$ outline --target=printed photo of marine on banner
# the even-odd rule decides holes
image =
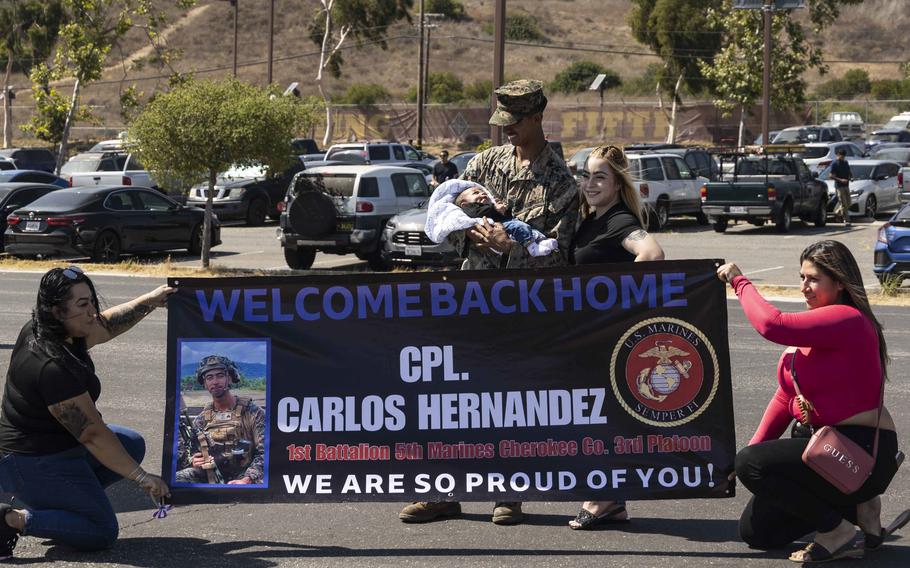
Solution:
[[[247,501],[556,501],[732,497],[735,444],[725,293],[711,259],[510,271],[506,274],[480,271],[170,280],[178,290],[170,299],[168,325],[168,385],[163,466],[176,503]]]

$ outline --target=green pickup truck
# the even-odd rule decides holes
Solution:
[[[769,220],[774,222],[779,232],[789,232],[794,216],[820,227],[826,225],[827,185],[815,179],[802,160],[789,154],[766,153],[762,155],[733,153],[721,157],[722,170],[729,169],[718,181],[706,183],[701,189],[702,212],[708,216],[716,232],[725,232],[730,220],[744,220],[756,226],[762,226]],[[728,159],[729,168],[724,169],[724,158]]]

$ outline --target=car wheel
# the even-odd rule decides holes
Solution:
[[[719,233],[723,233],[727,230],[729,221],[727,218],[719,217],[714,220],[713,227],[714,231]]]
[[[203,224],[199,223],[192,230],[189,243],[187,249],[189,254],[193,256],[199,256],[203,249]]]
[[[649,219],[649,229],[653,232],[659,232],[665,228],[669,220],[669,207],[666,200],[660,199],[652,210]]]
[[[267,215],[268,205],[267,201],[264,199],[258,198],[251,201],[247,209],[246,220],[247,225],[254,226],[259,226],[264,224]]]
[[[814,227],[825,227],[827,222],[827,205],[826,200],[822,197],[819,204],[814,221]]]
[[[875,195],[869,195],[867,198],[864,213],[865,217],[872,219],[874,219],[877,211],[877,203]]]
[[[786,203],[780,213],[779,219],[776,222],[777,231],[783,233],[789,232],[792,224],[792,206],[790,203]]]
[[[301,247],[296,249],[284,248],[284,254],[287,265],[293,269],[309,269],[312,265],[315,259],[317,249],[308,247]]]
[[[109,263],[116,262],[119,258],[121,251],[121,245],[119,237],[112,230],[107,230],[98,235],[96,238],[93,250],[92,260],[96,262]]]
[[[707,215],[700,211],[695,214],[697,224],[700,225],[705,226],[709,224],[709,219]]]

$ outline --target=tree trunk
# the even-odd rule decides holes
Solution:
[[[70,107],[68,111],[61,138],[55,171],[58,176],[62,167],[66,160],[68,140],[69,133],[72,125],[77,108],[78,101],[78,97],[81,85],[78,76],[75,81]]]
[[[12,144],[12,106],[9,95],[9,81],[11,74],[13,62],[13,57],[12,50],[8,50],[8,58],[3,85],[3,148],[9,148]]]
[[[676,142],[676,126],[678,102],[680,100],[679,93],[680,88],[683,77],[682,72],[678,77],[674,88],[672,105],[671,109],[669,126],[667,138],[667,143],[671,144]]]
[[[744,146],[744,114],[745,112],[744,105],[741,105],[741,109],[739,125],[737,143],[737,147],[741,147]]]
[[[329,98],[324,88],[323,82],[324,78],[323,73],[330,57],[328,53],[330,47],[330,43],[332,31],[332,22],[331,13],[333,1],[327,3],[323,0],[323,3],[326,10],[326,15],[324,35],[321,48],[319,64],[316,79],[317,88],[324,101],[326,116],[326,126],[323,141],[323,148],[327,149],[332,138],[333,124]]]
[[[213,198],[217,172],[214,168],[209,171],[208,190],[206,201],[203,228],[202,265],[205,269],[209,268],[210,263],[211,234],[213,210]]]

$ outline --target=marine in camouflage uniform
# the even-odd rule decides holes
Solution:
[[[517,268],[532,268],[550,266],[562,266],[568,264],[568,250],[574,234],[578,215],[579,199],[576,183],[565,163],[545,142],[540,131],[543,150],[528,166],[521,166],[515,146],[508,144],[491,148],[473,157],[461,178],[479,183],[488,189],[498,201],[506,204],[515,218],[525,222],[549,237],[557,238],[559,250],[545,257],[532,257],[524,247],[514,246],[502,256],[491,250],[478,249],[463,230],[450,234],[449,240],[457,250],[467,253],[462,269]],[[507,127],[544,110],[547,102],[540,81],[518,80],[507,84],[495,90],[498,107],[490,119],[490,124]]]
[[[540,124],[521,124],[521,134],[516,134],[518,146],[508,144],[491,148],[474,156],[461,178],[479,183],[488,189],[498,201],[507,205],[513,216],[546,235],[557,239],[560,249],[545,257],[532,257],[524,246],[513,246],[501,255],[492,250],[479,248],[467,236],[466,231],[455,231],[448,236],[449,241],[466,259],[461,269],[530,268],[567,265],[570,242],[574,236],[579,206],[579,197],[576,184],[564,161],[557,156],[547,143]],[[507,134],[519,127],[512,127],[527,118],[536,123],[547,102],[540,81],[518,80],[494,90],[497,97],[497,109],[489,120],[490,124],[506,127]],[[441,517],[455,516],[461,513],[460,503],[453,501],[438,502],[416,502],[404,507],[399,514],[400,521],[411,523],[428,522]],[[492,522],[498,524],[510,525],[521,523],[524,518],[520,502],[497,502],[494,507]],[[519,162],[538,146],[542,147],[539,152],[526,166]]]
[[[265,411],[248,398],[236,396],[230,392],[230,384],[239,383],[239,375],[234,363],[225,357],[213,355],[203,358],[197,370],[197,381],[208,389],[213,398],[193,420],[195,431],[205,433],[209,446],[208,451],[218,467],[226,483],[262,483],[264,473]],[[210,483],[206,469],[191,466],[192,457],[183,449],[178,450],[180,469],[176,474],[176,481],[183,483]]]

